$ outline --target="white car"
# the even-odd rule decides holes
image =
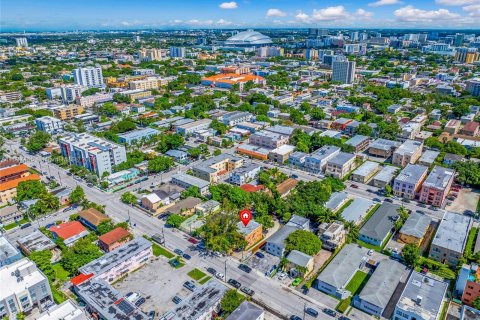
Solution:
[[[224,274],[223,274],[219,272],[217,272],[215,276],[215,277],[219,279],[224,280]]]
[[[282,272],[278,275],[278,279],[281,280],[282,280],[286,279],[287,275],[286,273]]]

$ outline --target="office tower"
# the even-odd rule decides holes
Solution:
[[[305,59],[308,61],[313,60],[317,60],[318,58],[318,51],[314,49],[306,49],[305,52]]]
[[[454,46],[460,47],[460,45],[461,47],[464,41],[464,35],[465,34],[457,33],[454,38]]]
[[[81,86],[89,88],[104,88],[104,83],[103,79],[102,70],[100,66],[96,66],[94,67],[84,67],[78,68],[73,70],[74,83]]]
[[[61,87],[61,96],[63,101],[69,103],[67,102],[72,102],[76,100],[77,97],[81,97],[81,93],[83,88],[79,85],[74,85],[70,86],[67,86]]]
[[[478,79],[473,79],[466,81],[466,91],[470,92],[472,96],[475,96],[480,97],[480,78],[476,78]]]
[[[28,47],[28,43],[27,38],[23,37],[19,38],[15,38],[17,48],[18,47]]]
[[[460,47],[462,48],[457,48],[455,55],[455,60],[459,62],[466,63],[472,63],[478,60],[479,55],[476,48],[468,48]]]
[[[355,65],[356,65],[355,61],[334,61],[332,65],[332,81],[336,81],[340,82],[344,84],[350,84],[354,82],[355,74]]]
[[[140,42],[141,40],[140,36],[136,35],[134,36],[133,37],[133,41],[136,42]]]
[[[368,39],[368,34],[364,32],[365,33],[361,33],[359,36],[359,41],[364,41]]]
[[[141,49],[139,52],[139,58],[141,61],[145,61],[149,62],[154,61],[158,61],[162,59],[162,52],[160,49],[156,49],[152,48],[154,49]]]
[[[425,43],[427,40],[427,34],[419,34],[418,42],[419,41],[421,43]]]
[[[170,57],[175,58],[183,58],[185,57],[185,53],[186,51],[184,47],[170,47]]]
[[[284,49],[280,47],[266,46],[267,47],[263,47],[257,48],[256,53],[257,57],[272,57],[283,56],[284,54]]]
[[[350,31],[350,36],[349,36],[351,41],[358,41],[359,39],[359,32],[357,31],[352,31],[351,33]]]

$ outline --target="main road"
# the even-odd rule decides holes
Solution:
[[[243,286],[247,286],[256,292],[254,298],[285,316],[289,317],[293,314],[300,316],[304,315],[304,307],[308,306],[320,310],[324,308],[332,308],[331,298],[324,301],[315,300],[294,290],[282,284],[278,281],[267,277],[256,270],[249,274],[238,269],[239,261],[231,257],[202,256],[188,240],[188,235],[175,229],[165,227],[164,222],[135,207],[125,204],[120,199],[121,193],[106,193],[94,187],[88,187],[86,183],[81,180],[77,180],[67,174],[64,169],[54,164],[49,163],[46,159],[39,156],[31,155],[22,150],[18,142],[6,139],[6,144],[9,148],[9,155],[30,166],[34,166],[39,169],[58,179],[59,184],[74,189],[78,184],[83,188],[88,199],[106,207],[106,214],[117,222],[130,221],[131,230],[136,236],[160,234],[164,233],[165,245],[170,250],[179,249],[190,254],[192,258],[189,263],[201,268],[212,267],[221,272],[225,270],[228,279],[232,278],[238,280]],[[12,230],[6,233],[10,239],[16,239],[32,231],[39,226],[43,226],[55,220],[66,220],[71,212],[59,212],[44,220],[36,220],[29,228]],[[323,319],[333,319],[320,312],[319,317]],[[172,173],[163,176],[164,181],[168,181]],[[309,319],[308,314],[304,319]]]

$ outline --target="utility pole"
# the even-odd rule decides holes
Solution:
[[[227,260],[226,258],[224,263],[225,263],[224,269],[225,267],[225,277],[224,281],[227,282]]]
[[[130,228],[131,226],[131,221],[130,216],[129,209],[127,211],[128,217],[128,221]]]
[[[163,240],[163,244],[166,248],[166,244],[164,231],[164,227],[162,227],[162,234]]]
[[[303,320],[305,320],[305,315],[306,303],[304,303],[303,316]]]

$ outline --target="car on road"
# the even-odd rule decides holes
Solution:
[[[358,187],[359,186],[355,184],[351,184],[351,187],[357,189]]]
[[[342,316],[339,317],[339,320],[349,320],[351,319],[347,317],[342,315]]]
[[[208,272],[213,275],[216,275],[217,271],[213,268],[212,267],[208,267],[207,269],[207,273]]]
[[[146,302],[146,299],[142,297],[135,302],[135,306],[139,307],[140,306]]]
[[[187,282],[184,282],[183,286],[189,290],[192,291],[194,291],[196,287],[194,284],[189,281],[185,281]]]
[[[381,199],[377,198],[373,198],[373,201],[376,202],[381,202]]]
[[[154,320],[156,315],[156,312],[152,310],[152,312],[151,310],[148,314],[148,316],[150,320]]]
[[[253,270],[250,267],[244,264],[241,264],[237,267],[241,270],[247,273],[249,273]]]
[[[198,240],[192,237],[191,236],[188,240],[189,242],[193,244],[197,244],[198,242]]]
[[[405,203],[409,203],[412,201],[406,198],[403,198],[401,201]]]
[[[255,256],[259,258],[263,258],[266,256],[264,254],[260,252],[256,252],[255,255]]]
[[[302,289],[303,294],[307,295],[309,293],[310,289],[305,285],[304,286],[303,284]]]
[[[428,206],[425,204],[421,203],[417,205],[420,207],[425,208]]]
[[[249,296],[253,296],[255,293],[255,291],[251,289],[246,287],[243,287],[239,290],[241,291]]]
[[[221,280],[224,280],[224,274],[219,272],[215,274],[215,277]]]
[[[298,316],[294,315],[291,315],[289,319],[292,320],[302,320],[302,318]]]
[[[425,214],[426,213],[422,210],[416,210],[416,212],[421,214]]]
[[[31,223],[27,223],[22,225],[21,224],[20,229],[24,229],[30,227],[31,225]]]
[[[337,313],[333,310],[332,309],[324,308],[322,311],[326,314],[332,317],[336,317]]]
[[[316,318],[318,315],[319,314],[318,311],[310,307],[306,307],[305,309],[305,313],[309,314],[311,316]]]
[[[284,280],[287,276],[288,275],[284,272],[280,272],[282,273],[279,273],[278,278],[280,280]]]
[[[386,202],[393,203],[394,202],[393,199],[387,198],[385,200]]]
[[[189,254],[185,253],[181,256],[185,259],[188,260],[192,259],[191,258],[191,256]]]
[[[239,289],[241,287],[241,283],[236,280],[232,279],[230,279],[229,278],[228,283],[237,289]]]
[[[183,251],[179,249],[175,249],[174,252],[176,254],[180,256],[183,256]]]
[[[293,175],[292,173],[291,178],[295,179],[298,179],[298,175],[294,174]]]
[[[179,304],[182,300],[180,297],[176,296],[174,296],[172,300],[175,304]]]

